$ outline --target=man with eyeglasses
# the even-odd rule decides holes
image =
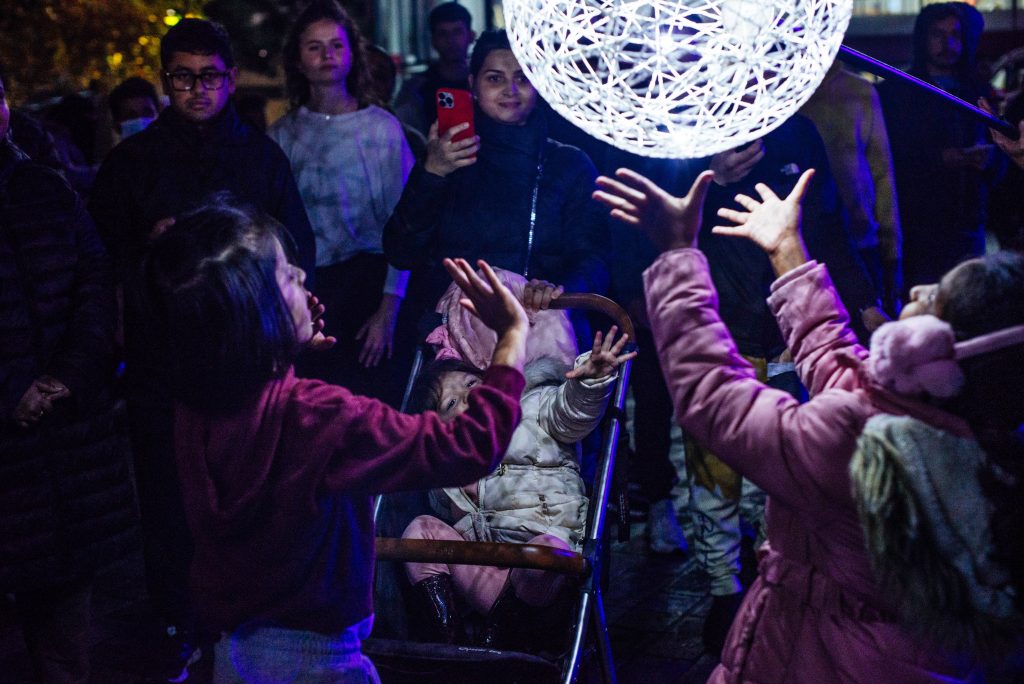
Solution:
[[[124,340],[129,421],[141,511],[147,586],[153,604],[166,622],[166,653],[153,669],[170,681],[182,681],[201,654],[188,593],[188,573],[193,547],[184,517],[173,452],[173,405],[168,396],[162,338],[136,303],[133,274],[152,236],[173,221],[173,217],[215,193],[226,192],[281,221],[290,236],[297,263],[311,275],[315,270],[315,239],[286,156],[272,140],[242,122],[231,101],[238,75],[225,30],[206,20],[184,19],[167,33],[161,44],[162,86],[171,103],[151,125],[113,148],[99,171],[88,207],[115,261],[124,291]]]

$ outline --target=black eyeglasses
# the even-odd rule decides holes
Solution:
[[[226,79],[230,73],[226,71],[204,71],[198,74],[185,70],[171,72],[165,72],[164,75],[170,83],[173,90],[182,92],[187,91],[191,91],[195,86],[197,80],[202,82],[205,89],[210,90],[218,90],[223,86]]]

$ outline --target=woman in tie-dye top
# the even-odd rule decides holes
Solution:
[[[348,314],[331,333],[340,339],[336,351],[305,363],[304,372],[395,403],[405,371],[395,353],[395,331],[409,273],[389,267],[382,253],[381,231],[396,204],[414,160],[397,119],[373,103],[365,65],[363,40],[353,21],[334,0],[317,0],[302,13],[292,28],[283,53],[292,110],[268,131],[288,156],[317,239],[317,292],[330,309]]]

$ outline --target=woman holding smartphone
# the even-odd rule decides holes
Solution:
[[[475,105],[475,136],[455,140],[471,126],[468,121],[439,133],[436,122],[429,132],[426,161],[414,168],[399,201],[384,230],[384,249],[389,262],[399,268],[425,268],[425,278],[416,284],[424,305],[433,306],[450,281],[440,266],[442,257],[484,258],[494,265],[535,280],[531,289],[542,306],[563,290],[603,292],[607,286],[607,226],[598,205],[590,198],[597,169],[581,150],[547,138],[547,111],[513,53],[505,31],[487,31],[478,38],[470,59],[470,84]]]
[[[409,274],[389,267],[382,253],[381,232],[400,195],[414,160],[398,120],[377,104],[367,70],[363,40],[354,22],[335,0],[316,0],[300,15],[289,34],[284,51],[286,78],[292,110],[267,131],[288,156],[317,240],[317,293],[330,310],[345,313],[337,328],[327,331],[340,341],[334,350],[304,362],[304,372],[397,405],[406,369],[395,356],[396,325]]]

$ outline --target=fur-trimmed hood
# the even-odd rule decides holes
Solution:
[[[933,640],[953,648],[983,653],[998,653],[1011,644],[1024,625],[1024,618],[1016,608],[1016,591],[1007,568],[998,561],[990,526],[994,507],[982,488],[980,475],[986,471],[1002,476],[975,440],[954,436],[913,418],[881,414],[870,419],[864,427],[849,471],[870,561],[885,594],[893,598],[906,625]]]

